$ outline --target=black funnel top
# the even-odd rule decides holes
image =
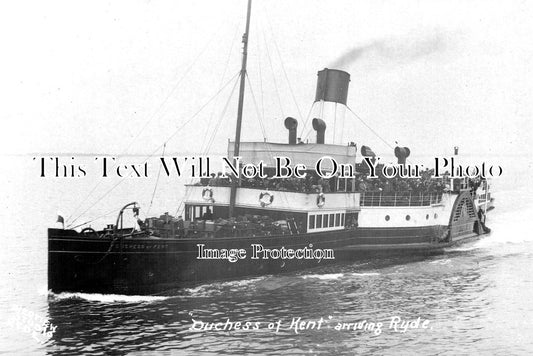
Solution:
[[[318,72],[318,78],[315,102],[321,100],[340,103],[346,105],[347,101],[348,90],[350,79],[350,74],[344,71],[326,68],[323,70]]]

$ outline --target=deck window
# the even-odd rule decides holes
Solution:
[[[354,187],[355,183],[354,178],[350,179],[347,179],[347,187],[346,191],[350,192],[354,192],[355,191]]]
[[[214,215],[214,206],[210,205],[186,205],[185,210],[185,220],[190,221],[191,221],[204,218],[204,213],[205,215],[209,209],[210,213]],[[216,216],[212,215],[213,220]]]
[[[345,216],[345,212],[336,211],[331,212],[317,213],[309,213],[308,218],[308,232],[318,231],[333,230],[339,230],[344,228]]]
[[[338,178],[338,191],[346,191],[346,183],[347,179],[345,178]]]
[[[193,216],[195,219],[201,216],[201,206],[195,206]]]

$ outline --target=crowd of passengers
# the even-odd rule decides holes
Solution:
[[[167,213],[158,217],[153,217],[149,218],[144,221],[138,220],[139,227],[144,230],[150,231],[157,236],[169,238],[193,237],[207,234],[212,237],[245,236],[262,236],[294,234],[304,231],[304,220],[291,217],[287,217],[283,219],[275,219],[266,215],[257,215],[247,214],[230,218],[218,218],[214,219],[213,214],[209,207],[202,217],[198,218],[193,221],[184,221],[182,216],[175,218]]]
[[[427,169],[421,172],[420,178],[403,178],[397,177],[391,178],[387,178],[380,174],[382,169],[377,169],[378,174],[378,178],[368,178],[368,174],[363,171],[354,178],[339,179],[338,177],[327,179],[318,176],[315,171],[309,170],[305,178],[290,177],[288,178],[273,178],[270,176],[267,178],[242,178],[240,182],[240,186],[246,188],[252,188],[279,191],[285,191],[311,193],[327,193],[339,191],[369,193],[382,193],[386,194],[403,193],[423,194],[432,193],[441,193],[450,189],[451,183],[450,179],[438,178],[434,178],[434,170]],[[218,174],[211,174],[211,178],[204,178],[200,180],[199,185],[208,186],[231,186],[233,176],[224,177],[220,171]],[[466,184],[474,193],[481,184],[482,179],[468,179]],[[460,179],[456,179],[453,186],[457,187],[464,183]]]
[[[338,177],[327,179],[318,176],[315,171],[308,171],[305,178],[290,177],[288,178],[242,178],[240,182],[240,186],[246,188],[252,188],[276,191],[284,191],[314,193],[327,193],[339,191],[355,192],[382,193],[386,194],[397,193],[411,193],[415,194],[440,193],[450,189],[450,181],[442,178],[433,178],[434,171],[427,169],[420,174],[420,178],[398,178],[400,177],[388,178],[381,176],[374,178],[368,178],[368,175],[364,173],[358,174],[356,178],[339,179]],[[200,180],[199,185],[210,186],[231,186],[233,177],[223,177],[222,173],[215,174],[213,173],[210,178],[204,178]],[[478,179],[476,180],[469,180],[468,185],[475,191],[482,181]]]

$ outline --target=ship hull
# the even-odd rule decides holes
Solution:
[[[476,238],[480,235],[474,232],[452,235],[444,225],[407,228],[359,228],[348,230],[264,237],[163,239],[145,237],[115,239],[109,238],[93,238],[82,236],[74,230],[49,229],[48,284],[53,293],[70,292],[127,294],[166,294],[180,288],[216,280],[224,280],[289,272],[342,262],[363,260],[377,256],[412,255],[428,255],[441,253],[444,249]],[[206,249],[219,250],[244,249],[246,257],[232,262],[228,258],[206,259],[201,257],[200,244]],[[265,250],[306,249],[316,251],[312,258],[285,258],[281,255],[271,255],[257,254],[257,244]],[[334,257],[328,259],[324,252],[332,249]]]

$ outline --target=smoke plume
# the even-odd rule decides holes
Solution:
[[[341,55],[329,65],[332,68],[344,68],[355,62],[363,57],[372,57],[378,59],[384,59],[390,61],[410,61],[444,50],[446,46],[446,39],[441,33],[436,31],[432,36],[399,38],[393,38],[376,40],[370,43],[350,49]]]

